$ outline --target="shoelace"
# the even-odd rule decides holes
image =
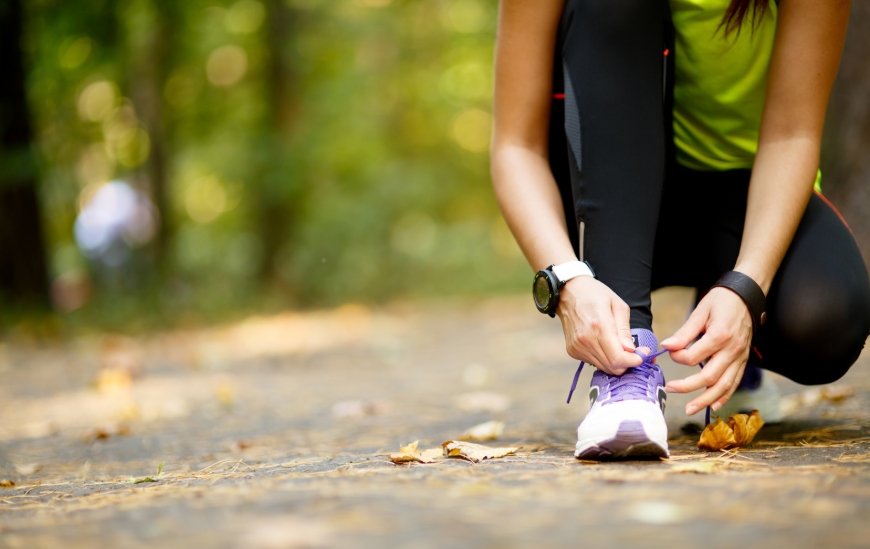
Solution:
[[[646,369],[652,366],[652,360],[668,351],[667,348],[647,355],[635,348],[634,353],[643,358],[643,362],[634,369],[641,368]],[[620,379],[612,386],[614,390],[624,387],[628,387],[635,384],[640,385],[640,382],[634,376],[624,377],[619,375]],[[576,387],[581,373],[586,362],[581,361],[575,374],[572,382],[567,401],[569,404]],[[705,426],[710,424],[711,417],[711,407],[707,406],[705,414]],[[704,364],[703,361],[698,367],[703,368]]]

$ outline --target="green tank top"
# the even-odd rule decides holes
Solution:
[[[719,24],[731,0],[670,0],[675,33],[675,45],[673,129],[678,162],[689,168],[701,170],[751,169],[757,151],[759,130],[765,99],[769,67],[775,36],[778,11],[776,3],[772,1],[764,17],[753,30],[748,20],[739,35],[735,31],[726,38]],[[816,183],[821,179],[818,173]]]

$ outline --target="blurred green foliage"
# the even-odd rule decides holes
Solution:
[[[53,279],[89,280],[93,297],[67,318],[125,324],[133,319],[212,318],[240,310],[329,306],[346,301],[377,303],[409,296],[460,295],[525,290],[530,273],[499,214],[490,188],[487,151],[491,121],[492,55],[497,8],[495,0],[76,0],[30,0],[26,5],[25,58],[29,68],[28,93],[42,165],[40,189]],[[78,211],[100,185],[118,178],[147,193],[162,210],[161,235],[135,251],[134,266],[109,277],[96,273],[74,242],[72,228]]]

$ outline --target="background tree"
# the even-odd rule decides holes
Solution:
[[[48,282],[40,211],[36,190],[38,176],[25,85],[27,81],[22,43],[22,8],[20,0],[8,0],[0,4],[0,51],[4,52],[0,59],[0,71],[4,76],[4,82],[0,89],[0,296],[12,301],[33,301],[43,305],[48,304]]]
[[[822,183],[823,191],[842,212],[859,242],[866,263],[870,264],[870,189],[870,61],[870,1],[852,1],[849,27],[841,65],[831,98],[826,122],[822,165],[823,179]]]

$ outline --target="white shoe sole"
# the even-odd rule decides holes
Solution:
[[[582,459],[601,460],[627,458],[653,458],[668,457],[667,428],[662,412],[657,405],[646,401],[623,401],[602,406],[596,403],[578,429],[578,440],[575,450],[575,458]]]

